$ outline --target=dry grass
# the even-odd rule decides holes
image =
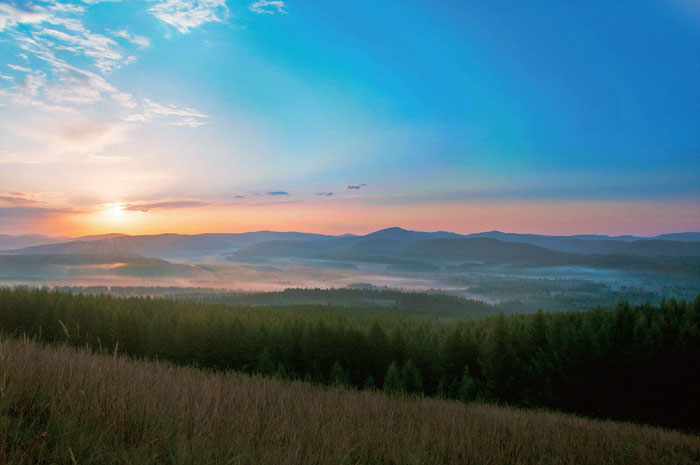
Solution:
[[[587,420],[563,414],[529,411],[424,398],[390,397],[380,393],[347,391],[231,374],[211,373],[159,363],[98,356],[61,347],[45,347],[29,341],[5,340],[0,345],[0,463],[15,464],[60,463],[72,464],[161,463],[188,464],[410,464],[439,463],[470,464],[687,464],[700,462],[700,437],[657,428],[614,422]]]

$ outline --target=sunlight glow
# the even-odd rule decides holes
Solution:
[[[134,222],[134,217],[133,212],[127,211],[124,204],[120,203],[110,203],[102,206],[98,213],[97,222],[109,227],[125,227]]]

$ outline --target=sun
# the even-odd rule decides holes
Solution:
[[[99,215],[100,222],[109,226],[121,226],[128,225],[131,221],[129,213],[125,208],[125,205],[121,203],[111,203],[103,205]]]

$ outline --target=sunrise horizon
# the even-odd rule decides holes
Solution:
[[[412,231],[434,233],[447,232],[465,236],[486,233],[499,233],[519,235],[556,236],[566,237],[585,236],[593,236],[617,238],[622,237],[633,237],[645,239],[652,239],[660,236],[685,233],[700,234],[700,230],[676,228],[671,228],[658,232],[654,231],[641,233],[632,232],[622,233],[608,233],[601,231],[576,230],[559,233],[553,233],[548,228],[546,232],[539,232],[535,230],[511,230],[495,228],[489,229],[468,228],[458,229],[435,228],[429,229],[413,228],[395,224],[388,224],[366,229],[338,232],[333,229],[313,229],[256,228],[246,229],[196,230],[185,232],[168,229],[157,229],[131,232],[127,230],[109,229],[89,231],[85,233],[61,234],[46,234],[46,230],[12,233],[14,234],[0,233],[0,235],[11,236],[43,236],[53,238],[79,239],[89,237],[101,238],[112,236],[149,236],[180,235],[185,236],[208,235],[244,234],[265,232],[282,233],[298,233],[323,235],[335,237],[346,236],[363,236],[382,231],[395,230]]]
[[[447,230],[464,233],[494,230],[553,235],[591,234],[652,236],[671,232],[700,230],[700,133],[700,91],[694,78],[700,71],[700,9],[684,3],[584,8],[578,6],[447,4],[442,9],[420,4],[393,5],[361,2],[353,7],[332,1],[322,7],[304,2],[268,1],[236,3],[219,0],[0,2],[0,234],[88,235],[118,230],[129,234],[231,232],[258,230],[301,230],[335,234],[364,233],[392,225],[418,230]]]
[[[700,454],[700,109],[700,0],[620,0],[609,2],[442,0],[0,0],[0,438],[2,463],[331,465],[358,464],[697,464]]]

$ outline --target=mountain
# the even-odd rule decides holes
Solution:
[[[200,267],[169,262],[161,259],[138,257],[117,257],[100,254],[40,254],[36,255],[0,255],[0,279],[20,280],[30,278],[98,276],[110,275],[124,277],[193,277],[205,274],[205,270]]]
[[[624,241],[608,239],[586,239],[567,236],[550,236],[530,234],[505,233],[497,231],[492,231],[488,232],[471,234],[465,237],[472,238],[486,238],[495,239],[505,242],[524,243],[562,252],[592,254],[599,254],[616,253],[620,247],[624,245]]]
[[[619,236],[615,237],[603,236],[552,236],[529,234],[505,233],[497,231],[483,232],[464,236],[468,238],[485,237],[505,242],[523,243],[530,244],[556,251],[581,254],[615,254],[649,256],[667,255],[672,256],[700,256],[700,242],[661,240],[654,238],[642,238],[631,236]],[[693,238],[695,233],[680,233],[680,237]]]
[[[700,233],[683,233],[663,235],[664,239],[623,236],[608,238],[600,236],[552,236],[506,233],[495,231],[466,235],[461,235],[444,231],[424,232],[392,227],[361,236],[346,235],[340,236],[293,232],[259,231],[255,232],[187,235],[169,234],[130,236],[116,233],[99,236],[88,236],[72,239],[37,236],[0,236],[0,243],[6,254],[66,254],[99,255],[122,258],[145,257],[169,260],[198,262],[225,259],[230,261],[253,262],[267,261],[277,258],[297,258],[388,263],[403,260],[417,265],[427,260],[492,260],[540,263],[561,262],[564,256],[558,254],[600,255],[700,257],[700,241],[688,241]],[[684,240],[668,240],[676,237]]]
[[[473,237],[469,238],[447,239],[436,239],[412,242],[403,247],[398,251],[397,256],[442,261],[462,261],[467,260],[490,261],[522,262],[531,263],[557,263],[566,261],[569,254],[548,249],[530,244],[522,243],[507,242],[485,237]]]
[[[449,238],[405,241],[398,241],[370,235],[343,241],[339,239],[309,242],[287,241],[274,241],[262,242],[242,249],[226,257],[232,261],[263,261],[278,258],[311,258],[344,261],[359,261],[391,264],[397,260],[408,261],[418,265],[427,262],[436,262],[473,260],[486,261],[511,261],[537,263],[563,262],[569,254],[555,251],[529,244],[505,242],[488,238]],[[398,233],[407,238],[412,236]]]
[[[223,234],[207,234],[191,235],[169,234],[132,236],[113,234],[97,239],[81,238],[67,242],[27,247],[5,251],[11,254],[99,254],[120,257],[133,257],[137,256],[150,257],[171,260],[190,260],[194,261],[215,258],[224,253],[228,253],[259,242],[285,238],[300,242],[325,239],[333,236],[306,233],[261,231],[245,233]]]
[[[652,256],[685,256],[700,257],[700,242],[689,242],[665,240],[653,239],[648,240],[639,240],[625,244],[617,253],[629,255]]]
[[[65,237],[52,237],[40,235],[8,235],[0,234],[0,250],[20,249],[25,247],[69,241],[71,240],[71,238]]]
[[[429,232],[413,231],[404,229],[399,227],[391,227],[374,232],[361,237],[366,240],[376,240],[380,239],[384,240],[408,242],[412,241],[433,239],[456,238],[465,237],[462,235],[445,231]]]
[[[82,236],[72,239],[68,239],[65,241],[88,241],[105,239],[109,239],[119,237],[127,237],[127,234],[117,233],[107,233],[109,234],[94,235],[90,235]]]
[[[389,269],[398,269],[408,271],[435,271],[445,266],[455,267],[472,266],[474,262],[483,262],[513,265],[542,266],[587,266],[601,268],[651,271],[655,270],[696,275],[700,272],[700,243],[687,243],[655,240],[615,241],[616,247],[610,247],[611,253],[574,253],[560,251],[521,242],[511,242],[485,237],[465,237],[404,241],[399,239],[414,237],[410,232],[391,230],[382,234],[304,242],[292,241],[265,241],[246,247],[226,256],[227,260],[246,263],[268,262],[277,259],[320,259],[340,264],[361,263],[383,264]]]
[[[684,232],[680,233],[673,233],[663,234],[655,237],[654,239],[669,240],[673,241],[690,242],[700,242],[700,232]]]

